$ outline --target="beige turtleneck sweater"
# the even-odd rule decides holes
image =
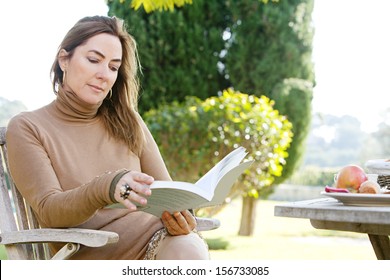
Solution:
[[[109,194],[110,185],[114,177],[125,169],[142,171],[152,176],[157,180],[171,180],[154,139],[142,121],[147,142],[140,158],[131,152],[125,144],[109,136],[97,114],[99,105],[93,106],[83,102],[72,93],[60,91],[55,102],[35,111],[22,113],[14,117],[9,123],[6,136],[11,174],[19,190],[37,214],[42,227],[76,227],[107,230],[117,232],[121,238],[118,243],[100,248],[82,248],[74,258],[95,259],[138,259],[144,256],[149,240],[157,230],[163,227],[160,219],[142,212],[130,212],[125,209],[106,209],[107,205],[112,204]]]

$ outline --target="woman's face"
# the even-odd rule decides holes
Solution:
[[[65,78],[63,82],[63,86],[65,90],[70,90],[76,94],[83,101],[93,105],[99,103],[106,97],[116,80],[121,63],[122,53],[122,47],[119,38],[109,34],[102,33],[87,40],[86,43],[75,48],[73,56],[69,58],[65,50],[60,50],[59,61],[60,65],[65,74]]]

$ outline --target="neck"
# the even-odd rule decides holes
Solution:
[[[70,90],[66,90],[60,85],[57,95],[57,101],[56,99],[57,108],[65,115],[70,118],[75,119],[83,120],[93,119],[97,116],[99,107],[101,106],[101,103],[97,104],[90,104],[84,101],[77,96],[74,92]]]

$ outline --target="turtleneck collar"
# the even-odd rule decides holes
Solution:
[[[62,118],[69,121],[76,121],[87,122],[96,119],[97,114],[98,110],[102,103],[103,102],[96,104],[92,105],[82,100],[73,92],[64,90],[60,85],[58,92],[56,100],[55,101],[55,105],[59,112]]]

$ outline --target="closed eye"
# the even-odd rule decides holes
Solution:
[[[115,65],[111,65],[110,68],[112,71],[117,72],[119,70],[120,66],[119,64],[119,66]]]
[[[87,58],[89,62],[94,63],[94,64],[99,63],[99,60],[97,58],[89,57]]]

